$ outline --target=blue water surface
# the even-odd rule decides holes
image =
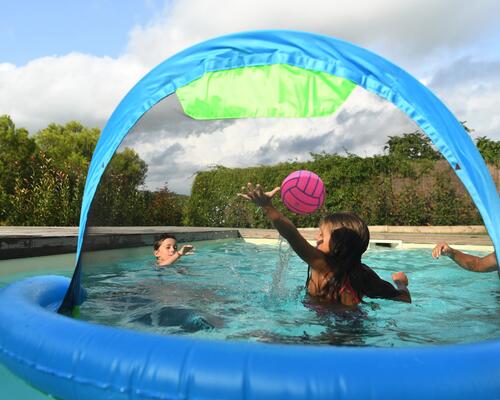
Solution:
[[[321,345],[398,347],[474,342],[500,338],[500,289],[497,273],[472,273],[459,268],[448,258],[432,260],[429,249],[411,250],[384,249],[368,250],[363,260],[383,278],[390,281],[391,272],[402,270],[409,276],[413,304],[366,298],[357,309],[349,310],[308,303],[304,287],[308,267],[285,245],[254,245],[238,239],[196,243],[195,255],[183,257],[176,265],[161,269],[155,268],[151,247],[93,252],[84,254],[84,284],[90,297],[81,307],[81,319],[104,324],[163,334],[187,335],[199,338]],[[74,260],[74,255],[56,256],[0,261],[0,287],[28,276],[47,274],[71,276]],[[0,385],[2,398],[20,398],[28,400],[47,399],[45,395],[32,388],[0,365]]]
[[[473,342],[498,338],[500,331],[500,289],[497,275],[473,273],[459,268],[446,257],[434,261],[429,249],[409,250],[383,249],[369,250],[362,260],[384,279],[391,281],[391,272],[403,271],[408,275],[413,304],[385,300],[364,298],[365,302],[354,310],[316,304],[308,299],[304,286],[308,267],[283,242],[281,247],[274,245],[257,245],[238,240],[197,243],[195,255],[183,257],[176,265],[159,269],[155,268],[149,247],[126,258],[117,257],[116,250],[109,259],[92,255],[84,258],[85,268],[84,285],[88,288],[89,298],[81,308],[81,318],[88,321],[163,334],[189,335],[202,338],[269,342],[353,346],[401,347]]]

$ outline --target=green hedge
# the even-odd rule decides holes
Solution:
[[[346,156],[323,154],[312,154],[312,161],[290,163],[241,169],[231,169],[220,166],[196,175],[190,199],[170,192],[166,186],[161,190],[153,192],[144,189],[144,184],[148,167],[134,150],[126,148],[114,155],[100,183],[93,202],[89,222],[95,225],[177,225],[255,227],[270,227],[262,213],[235,195],[248,182],[261,183],[267,190],[278,186],[289,173],[299,169],[309,169],[319,174],[325,183],[328,194],[323,209],[313,215],[301,216],[289,213],[277,200],[276,204],[300,226],[315,226],[321,215],[330,211],[345,210],[357,211],[370,225],[439,225],[482,224],[481,220],[473,204],[454,173],[433,149],[428,138],[420,132],[416,132],[390,137],[384,149],[388,155],[363,158],[350,154]],[[2,115],[0,121],[0,225],[77,225],[88,166],[100,133],[97,128],[87,128],[75,120],[64,125],[52,124],[31,136],[26,129],[16,127],[10,116]],[[487,162],[495,168],[500,168],[500,142],[480,136],[476,141],[479,150]]]
[[[303,169],[314,171],[323,179],[326,189],[326,199],[323,208],[312,215],[300,216],[286,210],[279,199],[275,200],[275,205],[301,227],[317,225],[322,215],[330,212],[343,210],[355,211],[370,225],[445,225],[482,224],[481,219],[469,197],[461,188],[450,167],[443,176],[442,171],[435,171],[436,160],[410,160],[392,156],[379,156],[364,158],[353,155],[344,156],[323,154],[313,154],[313,160],[309,162],[282,163],[274,166],[232,169],[219,166],[209,171],[200,172],[196,175],[192,189],[192,194],[187,204],[184,219],[186,225],[200,226],[245,227],[268,228],[270,224],[259,210],[236,195],[247,182],[260,183],[267,191],[280,185],[284,178],[293,171]]]

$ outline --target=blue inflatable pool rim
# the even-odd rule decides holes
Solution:
[[[103,326],[69,318],[55,312],[69,286],[69,279],[57,276],[42,276],[23,280],[6,287],[0,291],[0,361],[15,373],[43,391],[64,399],[329,399],[471,399],[494,399],[500,392],[500,340],[474,344],[411,348],[347,348],[218,341],[156,335]]]

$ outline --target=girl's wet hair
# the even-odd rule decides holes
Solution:
[[[327,216],[322,219],[321,224],[327,224],[331,226],[332,231],[330,241],[330,256],[338,263],[344,261],[348,261],[351,263],[359,263],[362,255],[368,248],[370,236],[368,228],[366,224],[357,214],[350,212],[339,212]]]
[[[353,289],[359,293],[362,287],[357,276],[358,267],[360,267],[362,254],[367,250],[369,243],[370,236],[367,224],[356,214],[351,212],[339,212],[327,216],[322,219],[321,224],[328,224],[332,228],[329,246],[330,250],[329,256],[332,258],[332,267],[335,271],[334,276],[327,285],[328,296],[334,298],[338,299],[342,285],[346,276],[349,277]]]
[[[174,235],[166,233],[167,234],[162,234],[159,239],[154,242],[154,249],[155,251],[158,250],[164,240],[169,239],[174,239],[177,243],[177,239]]]

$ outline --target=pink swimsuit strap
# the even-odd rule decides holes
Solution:
[[[352,287],[348,276],[346,276],[343,283],[341,289],[340,287],[339,295],[345,292],[350,294],[352,297],[353,304],[358,304],[362,301],[361,300],[359,296],[355,290]]]

